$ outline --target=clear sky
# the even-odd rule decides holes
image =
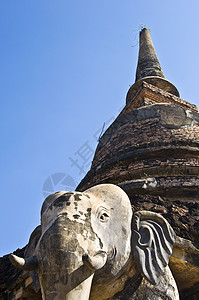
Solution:
[[[107,127],[117,115],[125,103],[126,94],[130,86],[134,83],[138,52],[138,34],[141,23],[151,29],[151,36],[161,65],[166,78],[176,85],[182,98],[199,106],[198,90],[199,50],[199,1],[147,0],[95,0],[57,0],[1,0],[0,5],[0,36],[1,40],[0,53],[0,74],[1,124],[0,137],[1,149],[0,164],[1,168],[0,177],[1,204],[0,215],[0,255],[2,256],[26,245],[32,231],[40,222],[40,209],[45,196],[57,190],[73,190],[89,168],[103,124]]]

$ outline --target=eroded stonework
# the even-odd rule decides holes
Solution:
[[[171,299],[194,300],[199,299],[199,194],[198,190],[199,178],[199,116],[196,106],[180,98],[177,88],[165,78],[158,60],[148,31],[144,28],[140,34],[140,47],[136,80],[127,93],[126,105],[117,118],[101,137],[90,169],[77,188],[77,192],[59,192],[47,197],[41,210],[42,222],[32,233],[29,243],[24,249],[16,251],[10,258],[12,263],[24,270],[15,269],[9,261],[8,255],[0,259],[0,299],[33,299],[41,300],[41,292],[44,299],[79,299],[83,300],[128,299],[136,300],[149,299]]]
[[[50,300],[73,299],[80,299],[85,300],[89,299],[91,289],[91,299],[101,299],[115,298],[120,299],[125,285],[129,285],[128,281],[131,276],[145,276],[143,280],[136,286],[131,287],[132,298],[139,299],[145,295],[147,297],[153,294],[153,299],[168,299],[178,300],[179,298],[177,286],[168,266],[176,236],[171,226],[161,215],[148,211],[142,211],[132,214],[130,200],[124,191],[115,185],[109,184],[103,184],[92,187],[82,193],[76,192],[58,192],[49,196],[44,202],[41,212],[41,225],[31,237],[25,255],[29,252],[30,256],[23,259],[11,253],[10,262],[17,267],[30,272],[34,285],[38,284],[38,276],[42,294],[42,299]],[[35,239],[37,234],[40,238]]]

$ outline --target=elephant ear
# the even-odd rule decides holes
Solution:
[[[41,224],[34,229],[34,230],[31,235],[27,247],[26,245],[25,254],[24,252],[25,257],[30,257],[34,256],[35,249],[37,245],[41,235]],[[37,292],[38,292],[40,288],[40,285],[38,273],[37,271],[31,271],[30,274],[31,277],[33,282],[33,287],[36,293]]]
[[[173,245],[176,239],[175,233],[169,223],[159,214],[153,212],[147,211],[139,211],[134,214],[133,223],[132,246],[134,257],[137,264],[139,270],[144,276],[148,281],[154,285],[158,283],[160,277],[164,272],[165,268],[169,262],[169,258],[172,252]]]

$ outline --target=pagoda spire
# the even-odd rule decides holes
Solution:
[[[137,81],[146,77],[153,76],[162,77],[160,78],[165,78],[164,74],[163,73],[154,48],[150,35],[149,31],[145,28],[140,32],[140,36],[139,40],[140,42],[139,51],[139,55],[137,67],[136,76],[136,81]]]
[[[139,52],[135,83],[131,86],[127,94],[126,102],[129,103],[134,96],[144,81],[152,85],[176,96],[179,97],[179,93],[176,87],[169,81],[165,77],[161,67],[157,56],[151,39],[150,34],[147,28],[145,28],[140,31],[139,48]]]

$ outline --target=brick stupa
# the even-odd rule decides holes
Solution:
[[[123,188],[130,197],[133,211],[142,210],[150,210],[162,214],[170,223],[178,236],[182,238],[194,247],[183,257],[171,257],[170,264],[183,299],[199,299],[199,201],[199,114],[196,106],[180,98],[177,88],[165,78],[153,46],[149,32],[145,27],[140,33],[140,43],[139,56],[135,82],[130,88],[127,94],[126,105],[123,110],[112,124],[106,131],[100,140],[95,153],[91,168],[77,188],[81,191],[100,183],[113,183]],[[192,251],[195,258],[193,263]],[[197,294],[197,298],[192,298]]]

